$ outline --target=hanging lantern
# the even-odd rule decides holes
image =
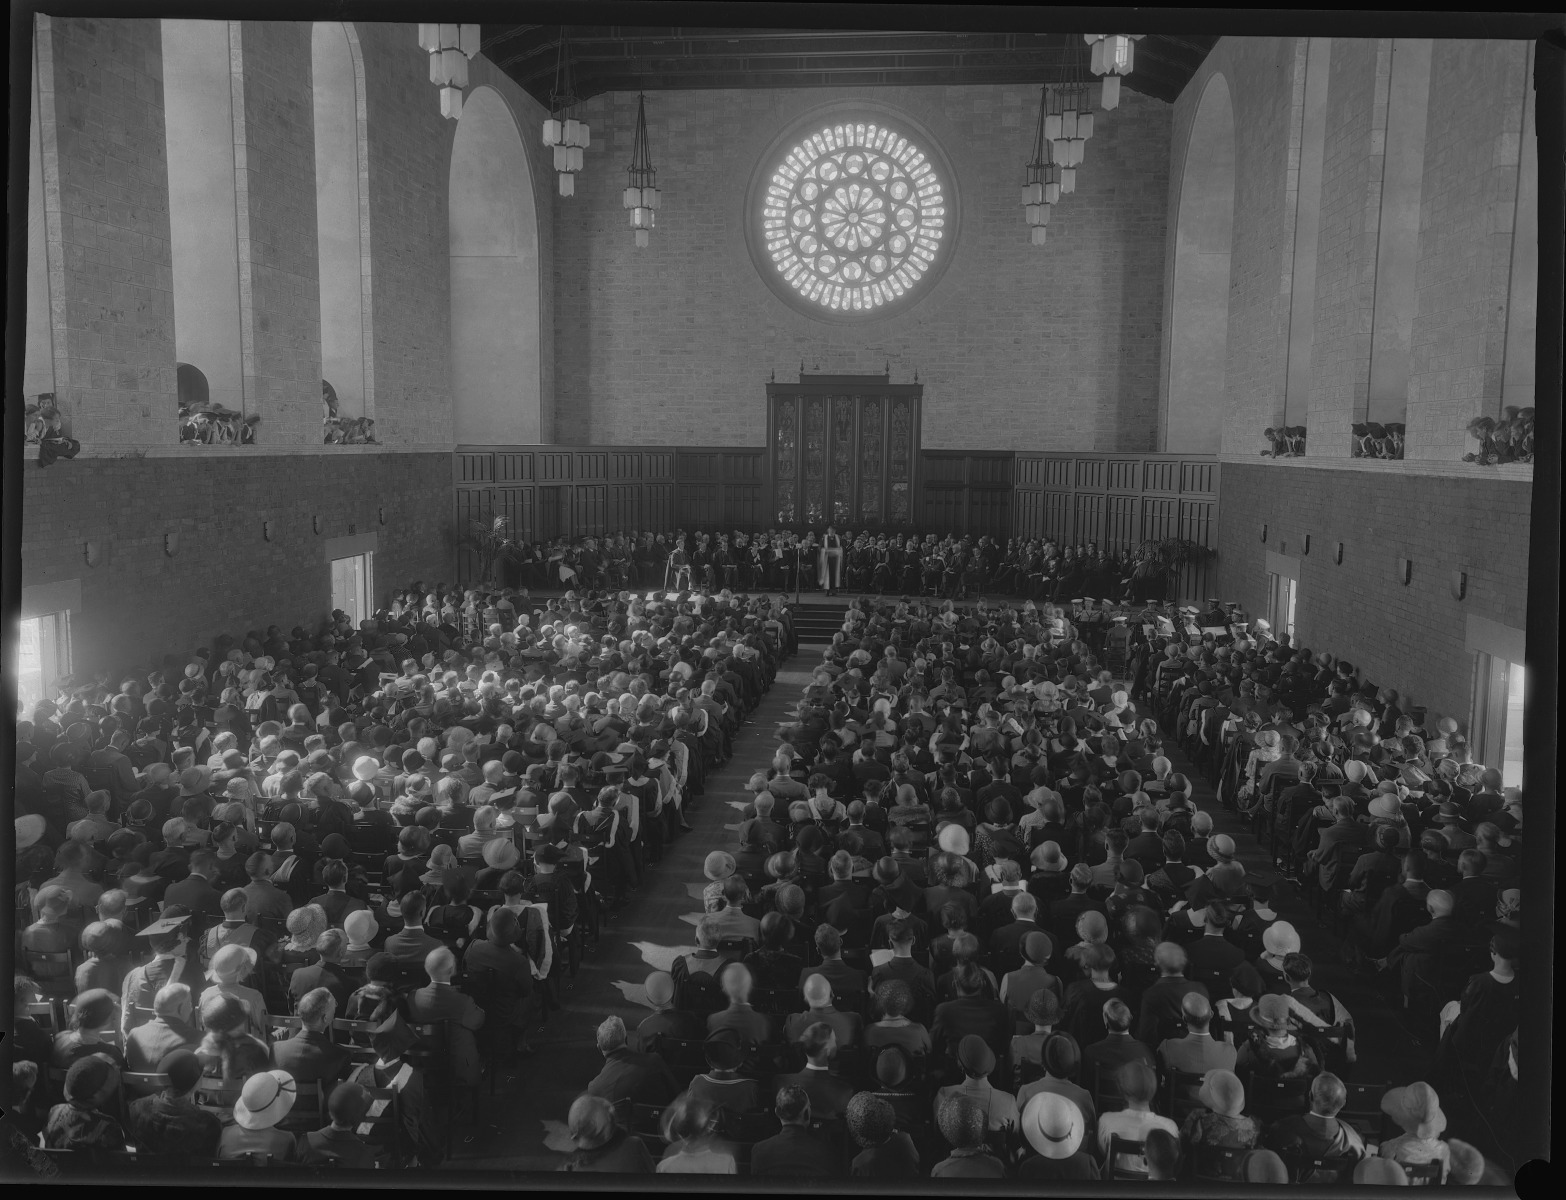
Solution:
[[[1099,104],[1107,111],[1119,106],[1120,78],[1130,74],[1134,67],[1134,45],[1146,35],[1102,34],[1085,34],[1084,39],[1091,48],[1090,69],[1094,75],[1103,77]]]
[[[584,151],[590,143],[590,126],[569,114],[577,102],[574,92],[567,30],[562,26],[555,84],[551,97],[551,116],[542,123],[542,141],[544,146],[552,149],[554,169],[559,173],[559,192],[562,197],[574,196],[574,174],[581,171],[584,165]]]
[[[468,62],[480,50],[480,26],[475,24],[432,24],[421,23],[418,27],[419,46],[430,55],[429,80],[439,88],[442,115],[450,119],[460,119],[463,93],[469,82]]]
[[[1058,201],[1062,190],[1060,180],[1061,168],[1053,159],[1050,140],[1046,136],[1050,89],[1046,87],[1041,92],[1039,115],[1035,136],[1033,157],[1026,167],[1026,181],[1022,187],[1022,203],[1026,223],[1030,228],[1031,245],[1040,246],[1044,244],[1044,233],[1054,204]]]
[[[639,93],[637,121],[633,144],[633,157],[628,172],[628,184],[623,193],[623,205],[630,213],[630,224],[635,233],[635,244],[644,249],[649,243],[649,232],[655,225],[655,210],[660,206],[660,194],[656,184],[656,171],[652,166],[645,119],[645,95]]]

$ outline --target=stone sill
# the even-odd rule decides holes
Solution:
[[[166,458],[175,459],[220,459],[232,457],[267,457],[317,455],[329,457],[378,454],[451,453],[454,447],[448,443],[421,443],[393,446],[378,444],[271,444],[253,445],[145,444],[123,443],[112,444],[83,442],[76,459]]]
[[[1239,454],[1225,453],[1219,455],[1219,462],[1285,468],[1297,468],[1419,476],[1432,476],[1458,478],[1491,479],[1532,483],[1534,463],[1510,463],[1487,466],[1476,463],[1430,459],[1406,459],[1398,460],[1318,457],[1274,458],[1257,454],[1249,457]]]

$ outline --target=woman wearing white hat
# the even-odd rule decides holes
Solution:
[[[231,943],[216,951],[206,975],[211,985],[203,991],[203,998],[214,991],[245,1003],[249,1014],[248,1031],[265,1042],[270,1034],[269,1018],[264,997],[259,991],[243,982],[255,968],[258,958],[257,951],[252,947]]]
[[[1082,1149],[1085,1122],[1081,1109],[1066,1096],[1053,1092],[1038,1092],[1027,1101],[1020,1118],[1021,1131],[1038,1157],[1026,1159],[1018,1168],[1017,1178],[1033,1180],[1085,1180],[1098,1178],[1097,1165],[1088,1153]]]
[[[225,1127],[219,1140],[217,1155],[218,1159],[237,1159],[258,1153],[283,1162],[297,1161],[297,1145],[293,1135],[275,1128],[293,1108],[297,1095],[297,1085],[292,1075],[283,1069],[257,1072],[247,1079],[233,1110],[234,1124]]]

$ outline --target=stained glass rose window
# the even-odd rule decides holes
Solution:
[[[809,311],[838,315],[868,314],[912,300],[935,276],[950,250],[950,187],[927,144],[881,120],[827,122],[788,142],[770,165],[760,202],[761,245],[775,288]]]

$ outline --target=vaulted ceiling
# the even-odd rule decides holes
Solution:
[[[668,27],[570,26],[566,37],[577,99],[582,100],[606,91],[974,84],[1041,84],[1061,80],[1069,71],[1086,71],[1087,47],[1079,33],[938,32]],[[555,89],[562,31],[560,26],[483,24],[481,51],[546,108]],[[1148,35],[1137,45],[1134,71],[1123,86],[1166,102],[1174,101],[1218,39],[1207,35]]]

